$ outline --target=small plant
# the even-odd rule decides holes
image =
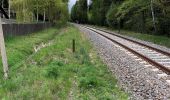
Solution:
[[[17,89],[17,83],[12,81],[13,80],[6,80],[8,81],[4,81],[4,86],[2,87],[5,87],[5,90],[12,91],[18,90]]]
[[[64,62],[60,61],[55,61],[54,63],[54,61],[50,64],[55,66],[57,66],[55,65],[62,67],[60,66],[64,66]]]
[[[59,74],[59,70],[61,66],[62,68],[64,65],[65,64],[61,61],[53,61],[48,65],[50,66],[46,69],[45,70],[45,76],[49,78],[57,78]]]
[[[45,76],[49,78],[57,78],[59,74],[58,69],[58,67],[56,66],[52,66],[48,67],[45,71]]]
[[[81,63],[83,64],[87,64],[90,65],[91,63],[90,58],[88,54],[84,48],[81,48],[80,51],[81,56],[82,54],[82,59]]]
[[[93,88],[98,86],[98,81],[96,77],[94,76],[90,76],[88,77],[81,77],[79,81],[79,87],[82,88],[88,89]]]
[[[88,75],[89,76],[95,76],[97,74],[97,70],[94,66],[90,65],[86,65],[82,66],[82,67],[79,73],[82,77],[83,75],[83,77]]]

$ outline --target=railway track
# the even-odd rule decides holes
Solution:
[[[120,35],[116,34],[103,30],[95,28],[84,26],[80,26],[94,32],[100,35],[117,44],[118,44],[118,47],[122,47],[127,50],[129,55],[134,56],[135,59],[136,57],[136,60],[140,60],[140,63],[144,64],[144,66],[149,67],[153,67],[153,66],[158,68],[158,70],[160,70],[164,72],[165,73],[159,75],[162,76],[170,75],[170,53],[168,52],[163,51],[159,49],[152,47],[148,45],[143,44],[137,41],[132,40],[124,37]],[[169,82],[170,82],[170,80],[166,80]],[[156,68],[155,71],[157,70]]]

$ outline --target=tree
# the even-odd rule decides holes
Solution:
[[[112,0],[92,0],[91,8],[89,12],[91,16],[91,19],[89,19],[91,23],[92,22],[93,24],[102,25],[107,25],[106,20],[106,15],[109,9],[112,2]]]
[[[78,3],[77,5],[78,2],[76,2],[76,4],[72,7],[71,12],[71,19],[73,22],[77,22],[75,21],[78,20],[78,17],[76,13],[78,8],[77,7]]]
[[[75,5],[73,7],[71,11],[71,17],[72,21],[77,22],[77,21],[81,23],[87,23],[88,19],[87,14],[88,5],[87,7],[87,0],[81,0],[77,1]]]
[[[168,0],[154,0],[153,4],[155,16],[155,22],[157,30],[156,29],[157,33],[158,34],[165,35],[169,35],[170,37],[170,1]]]
[[[156,27],[155,17],[153,5],[153,0],[149,0],[151,1],[151,6],[152,18],[154,29],[156,33],[157,28],[156,30]]]
[[[20,22],[31,22],[36,20],[37,22],[39,19],[39,15],[40,15],[44,16],[44,20],[46,20],[46,18],[51,22],[58,23],[56,22],[60,22],[61,18],[64,23],[68,18],[68,13],[67,6],[68,6],[67,4],[68,0],[11,0],[11,4],[13,9],[16,11],[17,19]]]
[[[92,4],[89,6],[88,19],[91,24],[101,25],[105,25],[105,26],[109,25],[110,27],[119,28],[136,31],[138,32],[147,33],[159,34],[163,35],[168,34],[170,35],[170,2],[167,0],[92,0]]]

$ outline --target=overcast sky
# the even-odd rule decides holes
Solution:
[[[75,4],[76,0],[69,0],[69,11],[71,11],[72,6]]]
[[[76,2],[78,0],[69,0],[69,10],[70,12],[72,7]],[[90,0],[87,1],[89,2]],[[88,4],[89,4],[89,3],[88,2]]]

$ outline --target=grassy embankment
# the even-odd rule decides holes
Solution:
[[[104,100],[108,99],[113,100],[125,100],[128,98],[127,94],[122,91],[117,85],[117,81],[113,76],[108,70],[106,65],[102,63],[102,62],[91,45],[87,40],[84,35],[80,33],[77,29],[71,26],[69,26],[60,29],[52,28],[48,30],[27,36],[16,37],[11,39],[6,40],[6,44],[8,52],[8,56],[10,65],[10,79],[6,80],[0,79],[0,98],[7,99],[12,99],[16,100],[21,99],[41,99],[45,100],[58,99],[64,100],[68,99],[77,100]],[[53,39],[53,42],[51,46],[43,48],[30,58],[26,60],[26,57],[33,53],[33,46],[36,44],[40,44],[40,42],[45,41],[47,42],[49,39]],[[72,53],[72,42],[71,44],[73,38],[76,38],[76,53]],[[22,64],[18,62],[24,61]],[[54,34],[59,33],[55,36]]]
[[[165,46],[169,48],[170,48],[170,37],[166,36],[154,35],[148,34],[144,33],[146,34],[142,33],[134,32],[132,31],[122,30],[121,29],[120,34],[128,36],[142,40],[154,43],[160,45]],[[106,27],[102,27],[96,26],[99,28],[107,29],[114,32],[118,33],[118,30],[117,30],[110,28]]]
[[[160,45],[165,46],[169,48],[170,48],[170,38],[166,36],[161,36],[155,35],[145,34],[139,33],[128,31],[122,31],[121,34],[125,35],[139,39],[150,42]]]

